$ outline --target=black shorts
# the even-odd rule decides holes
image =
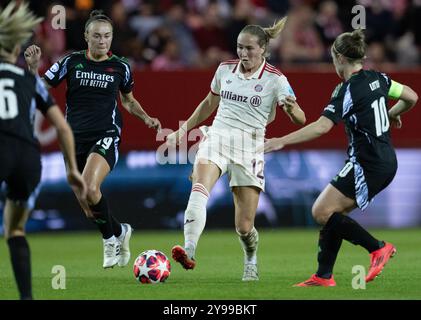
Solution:
[[[39,185],[41,177],[41,158],[39,149],[32,145],[25,143],[13,138],[0,139],[0,186],[4,181],[6,184],[6,197],[11,200],[16,201],[25,202],[28,207],[33,208],[39,189]]]
[[[353,163],[348,160],[343,168],[343,169],[329,182],[343,194],[349,198],[356,200],[358,207],[364,210],[373,198],[390,184],[395,176],[397,169],[397,164],[395,163],[385,164],[373,166],[356,163]],[[355,174],[355,170],[357,170],[358,174]]]
[[[119,154],[120,136],[105,136],[103,137],[91,142],[76,142],[76,158],[79,171],[82,172],[86,164],[87,159],[91,153],[96,153],[102,156],[107,162],[110,168],[110,172],[114,168],[118,160]]]

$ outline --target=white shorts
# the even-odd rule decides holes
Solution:
[[[195,160],[195,165],[198,163],[207,163],[210,161],[219,167],[221,171],[221,176],[227,172],[230,187],[243,186],[254,186],[264,191],[265,187],[264,170],[264,152],[257,153],[256,149],[264,143],[264,134],[257,137],[239,130],[223,130],[210,127],[200,127],[204,135],[198,149]]]

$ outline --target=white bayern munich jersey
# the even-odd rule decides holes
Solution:
[[[211,84],[211,93],[215,95],[219,95],[221,99],[217,113],[213,122],[212,126],[223,129],[239,129],[248,132],[262,132],[263,135],[269,118],[274,111],[276,107],[283,105],[282,100],[288,95],[296,97],[286,77],[277,69],[264,60],[262,64],[254,74],[247,78],[240,72],[240,66],[241,62],[237,59],[224,62],[220,64],[215,74]]]

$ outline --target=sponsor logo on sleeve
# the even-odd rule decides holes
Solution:
[[[51,72],[49,71],[51,70],[47,70],[47,72],[45,74],[46,77],[51,80],[54,78],[54,74]]]
[[[330,104],[324,108],[325,111],[329,111],[333,113],[335,113],[335,106],[331,104]]]
[[[59,66],[58,63],[54,63],[50,68],[49,71],[51,71],[53,73],[57,72],[59,70]]]

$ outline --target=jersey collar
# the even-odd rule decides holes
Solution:
[[[257,69],[255,73],[250,76],[246,78],[243,73],[242,74],[240,70],[241,64],[241,59],[239,62],[236,66],[233,71],[233,73],[237,75],[239,78],[247,80],[250,79],[261,79],[262,76],[266,65],[266,60],[267,59],[263,58],[263,61],[259,68]]]
[[[97,61],[92,60],[89,56],[89,47],[85,52],[85,57],[88,61],[99,62]],[[108,51],[107,53],[108,59],[106,60],[109,60],[113,55],[114,54],[110,51]],[[105,59],[104,61],[106,61]]]
[[[348,80],[348,81],[352,78],[357,75],[362,71],[363,71],[363,68],[360,69],[360,70],[352,72],[352,73],[349,79]]]

